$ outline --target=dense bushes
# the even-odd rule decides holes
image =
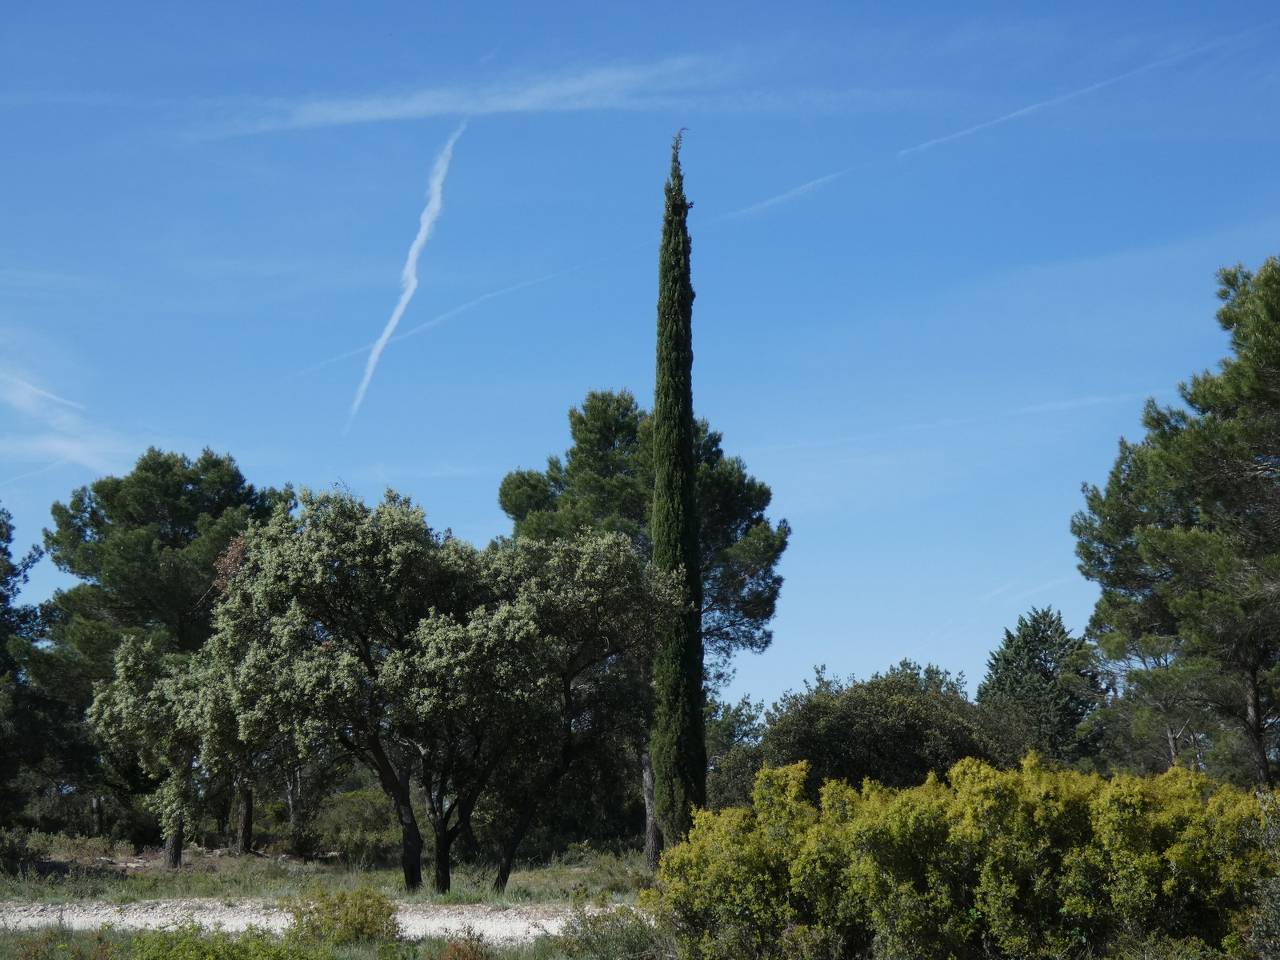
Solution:
[[[865,951],[896,960],[1050,958],[1108,950],[1132,937],[1183,940],[1182,951],[1241,947],[1251,899],[1272,868],[1262,842],[1262,806],[1253,795],[1177,768],[1155,778],[1102,777],[1048,768],[1031,759],[1018,770],[1000,771],[971,758],[953,766],[945,783],[933,777],[920,787],[896,790],[869,783],[859,790],[837,780],[825,783],[817,806],[806,799],[807,765],[763,770],[755,784],[752,807],[701,813],[688,840],[665,855],[654,900],[660,919],[672,925],[686,954],[711,960],[800,956],[859,956]]]
[[[302,942],[341,946],[355,943],[393,941],[399,938],[400,931],[395,917],[396,909],[394,902],[384,894],[369,887],[331,891],[317,887],[290,901],[289,908],[293,918],[291,937]]]
[[[803,761],[807,763],[809,795],[815,799],[822,783],[831,778],[860,784],[866,777],[896,788],[922,784],[930,772],[944,772],[964,757],[1013,762],[1021,753],[1006,757],[989,730],[988,717],[967,698],[962,680],[935,666],[904,661],[865,680],[843,681],[821,672],[801,690],[787,692],[766,712],[765,723],[753,727],[738,716],[735,721],[749,733],[726,751],[709,751],[713,761],[709,784],[712,808],[748,802],[754,773],[763,766],[780,767]],[[744,707],[727,708],[731,716]]]

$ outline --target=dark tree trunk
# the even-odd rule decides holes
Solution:
[[[217,834],[217,845],[222,846],[230,846],[229,839],[233,797],[233,784],[227,784],[227,788],[217,806],[215,813],[215,830]]]
[[[1255,773],[1259,786],[1269,789],[1274,785],[1267,748],[1265,724],[1262,715],[1261,693],[1258,678],[1254,671],[1247,676],[1246,691],[1246,713],[1247,735],[1250,751],[1255,768]]]
[[[662,847],[662,837],[657,818],[655,799],[654,776],[650,754],[647,747],[641,752],[642,776],[642,791],[645,810],[646,829],[645,834],[645,859],[650,871],[656,871]]]
[[[494,890],[500,893],[506,890],[513,867],[515,856],[521,843],[526,835],[534,817],[536,809],[533,804],[529,804],[521,812],[513,829],[504,842],[501,851],[497,875],[494,882]]]
[[[435,841],[434,874],[434,889],[437,894],[449,893],[451,883],[451,846],[457,831],[437,826],[434,832]]]
[[[166,868],[175,869],[181,867],[182,861],[183,846],[185,823],[183,817],[178,817],[175,827],[166,837],[164,851]]]
[[[462,816],[459,822],[459,839],[461,846],[461,857],[467,862],[476,863],[480,858],[480,847],[473,828],[471,816],[469,812]]]
[[[420,888],[422,883],[422,840],[411,801],[410,785],[411,769],[408,765],[397,771],[380,743],[374,738],[370,738],[366,746],[365,763],[371,761],[385,794],[392,800],[397,819],[401,827],[401,863],[407,891],[412,892]]]
[[[252,853],[253,845],[254,806],[254,795],[252,785],[247,782],[242,782],[239,788],[240,812],[238,832],[237,852],[241,855],[247,855]]]
[[[423,843],[413,810],[406,790],[402,798],[397,798],[395,802],[397,817],[401,825],[402,841],[401,863],[407,891],[415,891],[422,886],[422,855]]]

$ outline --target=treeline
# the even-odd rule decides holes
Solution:
[[[395,845],[411,887],[419,882],[424,847],[443,890],[455,855],[496,865],[495,883],[504,886],[518,852],[543,856],[577,840],[627,844],[645,829],[640,775],[653,709],[651,674],[657,636],[686,608],[682,586],[647,563],[653,466],[652,418],[629,393],[592,393],[569,417],[573,445],[541,471],[516,470],[502,482],[498,499],[513,521],[513,534],[480,549],[430,527],[421,508],[394,492],[372,507],[347,493],[260,489],[246,481],[230,455],[147,451],[126,476],[102,478],[54,505],[43,545],[51,560],[81,581],[38,607],[21,604],[18,592],[39,550],[14,558],[8,514],[0,531],[5,630],[0,824],[126,839],[138,844],[166,843],[169,863],[180,864],[186,837],[248,851],[267,844],[305,857],[337,851],[354,859],[379,859]],[[767,519],[771,491],[722,449],[721,436],[700,420],[694,428],[703,587],[700,620],[707,643],[709,684],[722,683],[735,650],[767,647],[789,527]]]
[[[407,885],[416,886],[427,858],[438,890],[448,889],[454,857],[491,863],[500,888],[518,857],[546,855],[574,841],[639,844],[646,828],[643,773],[654,723],[654,653],[700,592],[695,614],[706,649],[708,805],[743,804],[759,769],[806,761],[812,796],[827,778],[908,788],[968,757],[1010,768],[1028,753],[1083,771],[1152,773],[1183,766],[1241,785],[1273,784],[1280,699],[1280,260],[1222,272],[1220,323],[1231,334],[1231,356],[1183,386],[1181,406],[1147,405],[1143,438],[1124,442],[1105,487],[1085,486],[1085,508],[1072,520],[1083,574],[1101,585],[1101,599],[1084,633],[1075,636],[1052,609],[1032,610],[1005,634],[972,701],[961,677],[907,662],[861,682],[819,675],[772,706],[718,701],[735,652],[768,647],[790,527],[767,516],[772,494],[702,421],[691,431],[700,590],[653,565],[650,520],[656,470],[654,420],[627,392],[590,394],[569,416],[572,446],[541,469],[512,471],[497,491],[513,533],[482,548],[437,531],[409,498],[392,492],[372,506],[347,493],[264,489],[250,484],[229,455],[146,451],[128,475],[101,478],[54,505],[42,548],[15,552],[9,516],[0,512],[0,824],[167,844],[170,863],[180,863],[184,839],[312,856],[340,848],[362,857],[398,847]],[[19,589],[41,551],[79,582],[38,606],[23,604]]]

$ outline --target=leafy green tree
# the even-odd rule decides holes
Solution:
[[[53,528],[45,531],[45,547],[57,566],[83,582],[58,593],[46,607],[46,629],[18,649],[18,658],[34,689],[64,709],[71,725],[58,744],[67,778],[50,788],[62,798],[88,798],[92,807],[101,809],[100,792],[110,790],[125,808],[131,795],[150,793],[155,786],[122,737],[96,745],[82,719],[95,697],[95,685],[116,681],[116,652],[127,636],[146,637],[159,656],[194,653],[209,636],[217,560],[234,536],[252,520],[267,517],[273,504],[289,494],[256,489],[244,479],[233,458],[206,450],[196,459],[151,448],[139,458],[130,474],[105,477],[75,491],[67,502],[52,505]]]
[[[372,509],[346,493],[301,494],[299,511],[277,510],[268,521],[245,533],[243,555],[218,606],[209,656],[229,675],[231,700],[243,741],[258,744],[275,737],[290,738],[300,753],[319,740],[336,741],[356,761],[371,770],[390,802],[401,832],[401,863],[407,889],[421,886],[422,839],[410,789],[427,747],[416,742],[423,734],[407,695],[410,661],[426,641],[418,629],[428,619],[441,630],[484,599],[475,592],[476,551],[430,530],[420,509],[390,490],[382,503]]]
[[[707,807],[714,810],[749,804],[755,776],[763,764],[761,753],[761,741],[764,731],[764,704],[744,697],[734,704],[715,698],[710,699],[707,706],[706,733],[708,766]]]
[[[1138,533],[1150,526],[1177,526],[1192,523],[1195,515],[1186,501],[1153,480],[1148,446],[1122,441],[1105,488],[1085,484],[1086,509],[1073,517],[1072,527],[1082,574],[1104,585],[1086,631],[1098,648],[1107,685],[1114,693],[1091,721],[1101,729],[1109,762],[1122,768],[1158,773],[1188,757],[1198,763],[1218,726],[1195,694],[1204,672],[1185,656],[1176,618],[1169,608],[1163,588],[1166,572],[1143,556]]]
[[[1082,571],[1103,588],[1091,626],[1102,649],[1115,659],[1159,657],[1159,670],[1174,670],[1193,703],[1241,740],[1254,782],[1270,786],[1280,711],[1280,610],[1274,601],[1280,577],[1280,472],[1275,452],[1280,446],[1280,261],[1272,257],[1254,274],[1239,267],[1221,271],[1219,323],[1231,336],[1231,353],[1216,372],[1203,372],[1181,386],[1182,407],[1162,407],[1149,400],[1144,416],[1145,436],[1139,444],[1124,444],[1105,492],[1086,486],[1086,509],[1074,520]],[[1214,738],[1212,725],[1202,725],[1196,713],[1184,720],[1185,706],[1172,713],[1165,722],[1173,754],[1188,722],[1198,728],[1191,743]],[[1179,684],[1148,684],[1148,688],[1166,692]]]
[[[1104,697],[1089,644],[1083,639],[1072,636],[1057,610],[1032,608],[1027,615],[1019,617],[1015,631],[1006,630],[1000,647],[989,656],[987,674],[978,689],[977,702],[1017,728],[1021,741],[1020,755],[1032,749],[1048,759],[1070,762],[1086,759],[1096,751],[1097,733],[1081,732],[1081,726]]]
[[[648,695],[649,670],[654,642],[683,613],[684,601],[678,577],[650,568],[628,540],[619,534],[580,535],[559,541],[516,540],[491,546],[484,554],[484,576],[499,609],[518,610],[535,631],[528,668],[537,685],[537,710],[528,712],[499,773],[495,776],[492,793],[503,813],[496,888],[506,887],[518,848],[538,816],[577,802],[577,787],[616,763],[644,733],[644,715],[633,708]]]
[[[694,452],[694,422],[692,395],[692,289],[687,218],[690,205],[685,195],[680,160],[681,134],[673,140],[670,174],[665,189],[666,201],[659,261],[657,360],[653,421],[655,486],[650,524],[654,563],[662,570],[681,571],[690,609],[660,641],[653,667],[655,706],[650,750],[657,821],[667,842],[676,842],[688,833],[694,809],[705,804],[706,756],[704,733],[704,655],[701,628],[702,591]]]
[[[653,451],[653,418],[626,390],[589,392],[581,406],[568,411],[571,445],[563,457],[549,457],[546,471],[516,470],[505,476],[499,491],[499,504],[512,520],[516,536],[544,539],[569,538],[584,528],[625,534],[646,557],[652,553],[649,525],[655,481]],[[749,473],[742,459],[725,455],[722,435],[700,419],[695,424],[696,489],[702,587],[702,631],[707,657],[708,679],[713,685],[728,675],[730,657],[738,650],[763,651],[773,639],[770,627],[783,581],[776,571],[791,531],[785,519],[772,524],[766,514],[772,498],[770,487]]]
[[[246,535],[243,557],[219,605],[211,655],[230,678],[230,699],[245,743],[287,736],[301,753],[324,741],[335,742],[376,775],[400,825],[402,867],[409,890],[421,884],[422,841],[411,787],[418,782],[434,837],[435,889],[449,890],[452,847],[484,797],[522,804],[504,820],[506,874],[529,819],[554,798],[555,787],[608,733],[617,700],[634,693],[642,649],[680,606],[676,585],[649,572],[624,538],[581,538],[557,544],[502,542],[483,552],[430,530],[420,509],[392,492],[374,509],[348,495],[303,493],[296,515],[282,510]]]
[[[991,751],[977,707],[966,697],[963,679],[933,665],[923,667],[905,660],[888,671],[863,681],[843,682],[829,677],[820,669],[803,690],[785,693],[768,711],[759,753],[763,765],[772,767],[807,761],[813,796],[826,779],[844,780],[858,787],[867,778],[893,788],[922,784],[930,772],[942,774],[963,757],[990,758]]]
[[[253,519],[265,519],[281,495],[273,490],[260,491],[247,483],[232,457],[205,450],[196,460],[151,448],[138,460],[132,472],[122,477],[105,477],[75,491],[67,504],[55,503],[52,508],[54,528],[45,532],[45,546],[57,567],[85,581],[84,592],[94,594],[100,618],[112,628],[161,627],[178,650],[196,651],[210,635],[217,560],[230,542]]]
[[[191,667],[192,654],[173,650],[169,638],[160,630],[147,634],[126,634],[116,649],[112,681],[100,684],[88,715],[94,729],[104,742],[136,756],[143,769],[158,785],[146,798],[158,817],[165,836],[165,862],[170,869],[181,866],[185,834],[192,819],[195,796],[196,763],[200,746],[199,701],[203,677]]]
[[[31,606],[20,604],[18,598],[31,567],[40,556],[37,548],[16,559],[12,552],[13,530],[11,514],[0,506],[0,818],[13,823],[25,803],[23,781],[27,769],[40,761],[46,731],[39,730],[34,723],[39,707],[29,686],[20,674],[18,663],[9,647],[34,633],[38,610]]]

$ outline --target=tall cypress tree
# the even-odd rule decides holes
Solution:
[[[701,583],[695,486],[694,423],[692,396],[692,290],[687,215],[691,205],[685,196],[680,161],[681,134],[673,139],[670,175],[665,187],[665,209],[660,251],[655,398],[653,413],[654,496],[650,527],[654,562],[662,569],[681,569],[690,602],[687,613],[660,643],[654,665],[655,712],[650,751],[658,822],[667,842],[676,842],[686,834],[691,823],[691,808],[704,805],[706,768],[704,728],[703,653],[700,619]]]

